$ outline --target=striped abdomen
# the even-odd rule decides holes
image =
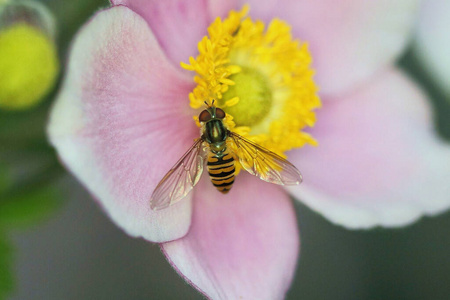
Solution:
[[[213,184],[219,191],[223,193],[227,193],[231,188],[234,182],[235,172],[235,165],[233,156],[226,149],[222,156],[218,156],[210,151],[207,163],[208,170],[211,180]]]

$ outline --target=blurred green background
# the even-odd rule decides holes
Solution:
[[[139,239],[130,238],[113,224],[78,183],[66,173],[56,160],[54,151],[48,146],[45,136],[45,125],[49,108],[55,92],[35,109],[24,112],[0,112],[0,298],[23,299],[204,299],[179,277],[165,260],[158,247]],[[301,256],[295,279],[286,299],[450,299],[450,212],[431,218],[427,217],[408,227],[399,229],[377,229],[366,231],[350,231],[333,225],[301,204],[296,203],[302,246]],[[70,42],[78,29],[96,10],[109,4],[106,0],[80,0],[76,1],[42,0],[57,18],[57,39],[63,68]],[[408,51],[399,63],[429,94],[435,108],[436,128],[443,138],[450,140],[450,106],[445,96],[426,75],[412,53]]]

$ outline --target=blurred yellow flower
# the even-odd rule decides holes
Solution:
[[[15,7],[7,13],[3,13],[9,8],[2,7],[10,4],[0,5],[0,18],[7,19],[6,25],[0,27],[0,109],[18,110],[25,109],[37,104],[53,86],[58,73],[59,66],[56,47],[52,37],[43,30],[47,30],[26,19],[20,18],[20,13],[16,19],[14,13],[19,10],[27,10],[28,6]],[[30,8],[31,13],[37,14],[38,10]]]

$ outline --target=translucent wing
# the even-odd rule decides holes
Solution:
[[[186,196],[198,182],[202,174],[205,155],[206,154],[203,148],[203,139],[198,139],[193,145],[180,159],[168,173],[163,178],[156,187],[151,197],[150,204],[151,209],[156,210],[164,209],[180,200]]]
[[[282,157],[271,151],[262,147],[251,141],[235,133],[230,132],[230,138],[233,143],[234,141],[233,149],[236,153],[243,168],[251,174],[256,176],[265,181],[276,184],[283,185],[296,185],[302,183],[302,176],[299,170],[293,165]]]

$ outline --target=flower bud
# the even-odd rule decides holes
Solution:
[[[53,86],[58,73],[59,66],[56,47],[54,40],[55,32],[54,20],[52,15],[42,4],[32,1],[17,1],[13,2],[0,0],[0,109],[13,110],[21,110],[29,108],[40,102]]]

